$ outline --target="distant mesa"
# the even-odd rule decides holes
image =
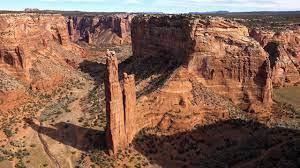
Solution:
[[[227,14],[231,12],[229,11],[210,11],[206,12],[190,12],[190,14]]]
[[[24,11],[27,12],[32,12],[41,11],[37,8],[25,8]]]
[[[160,14],[165,14],[162,12],[142,12],[137,14],[155,14],[153,15],[157,14],[159,15]]]

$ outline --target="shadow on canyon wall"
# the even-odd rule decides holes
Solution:
[[[91,61],[87,60],[82,61],[84,62],[79,63],[79,70],[90,75],[96,83],[98,85],[104,82],[104,77],[106,69],[106,65],[101,63]]]
[[[199,127],[194,129],[190,132],[186,132],[165,136],[159,136],[148,133],[146,130],[141,131],[133,143],[133,145],[138,151],[144,155],[154,164],[156,164],[165,168],[182,167],[193,167],[197,168],[202,167],[209,167],[213,168],[218,167],[271,167],[287,167],[292,168],[300,167],[300,131],[291,129],[279,128],[269,128],[262,124],[253,121],[249,122],[238,120],[230,120],[226,121],[222,121],[215,124]]]
[[[94,129],[81,127],[70,123],[61,122],[56,124],[52,127],[48,127],[42,126],[33,122],[29,119],[26,120],[26,121],[32,129],[57,141],[64,144],[75,148],[82,151],[87,151],[85,152],[95,149],[105,149],[106,144],[105,141],[105,132],[103,131],[96,130]]]
[[[121,78],[123,76],[123,72],[125,72],[129,74],[135,74],[136,84],[137,85],[141,82],[146,79],[150,79],[148,85],[141,90],[140,89],[137,93],[137,97],[143,96],[155,91],[165,84],[165,82],[169,79],[171,75],[181,64],[174,61],[168,58],[164,57],[155,57],[137,58],[133,56],[123,61],[119,66],[119,70]]]
[[[149,85],[144,88],[137,93],[138,97],[152,92],[156,90],[163,85],[168,78],[169,78],[173,71],[177,69],[181,65],[167,58],[161,57],[159,59],[156,57],[150,57],[142,59],[136,58],[132,56],[127,59],[119,64],[119,78],[123,80],[123,73],[125,72],[129,74],[135,74],[136,84],[138,84],[142,81],[154,75],[157,77],[153,80],[150,80]],[[97,84],[101,84],[104,80],[106,68],[106,65],[101,63],[85,60],[79,64],[79,69],[83,72],[88,74],[94,79]]]

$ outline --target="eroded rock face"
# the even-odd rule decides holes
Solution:
[[[230,115],[230,111],[234,111],[234,108],[231,102],[208,89],[197,79],[197,75],[189,72],[187,68],[180,67],[174,72],[161,88],[147,96],[147,98],[139,99],[138,110],[138,114],[142,115],[142,119],[137,121],[140,128],[149,127],[156,127],[165,132],[172,133],[187,131],[193,128],[197,125],[202,125],[211,124],[215,121],[228,119]]]
[[[136,113],[136,92],[134,76],[130,75],[124,74],[124,88],[122,93],[122,91],[118,75],[118,62],[114,52],[107,51],[107,70],[105,84],[106,102],[107,126],[106,134],[107,144],[108,148],[114,153],[127,147],[132,141],[136,133],[139,129],[136,124],[139,117]]]
[[[292,85],[297,83],[300,82],[300,73],[299,62],[292,56],[288,53],[284,45],[281,44],[277,42],[270,42],[266,45],[265,49],[270,55],[271,66],[272,70],[272,81],[275,87],[279,87],[288,85]]]
[[[64,18],[60,15],[51,15],[43,14],[45,15],[33,14],[0,14],[0,23],[1,21],[0,30],[1,33],[0,38],[0,65],[8,72],[18,77],[26,80],[30,80],[29,70],[32,66],[32,62],[36,59],[33,55],[39,51],[45,49],[54,43],[66,48],[71,48],[71,46],[67,29]]]
[[[152,17],[145,16],[143,17],[134,17],[132,24],[132,39],[134,56],[142,59],[146,57],[167,57],[182,65],[188,69],[190,73],[196,74],[197,78],[204,86],[209,88],[215,92],[231,99],[235,104],[244,103],[251,104],[257,102],[269,102],[271,99],[271,84],[267,81],[270,71],[270,66],[267,54],[258,42],[249,37],[248,30],[246,27],[234,22],[220,18],[200,19],[202,18],[193,18],[182,16],[174,16]]]
[[[29,69],[31,66],[31,62],[33,58],[31,58],[32,52],[37,49],[46,47],[50,41],[54,41],[62,45],[68,45],[69,41],[64,22],[64,18],[59,15],[48,15],[26,14],[0,14],[0,20],[1,24],[0,29],[1,34],[0,37],[0,64],[7,70],[17,76],[24,79],[29,79]]]
[[[273,37],[275,33],[271,31],[260,31],[256,29],[254,29],[250,31],[249,35],[255,39],[257,41],[264,47],[270,42]]]
[[[123,148],[126,146],[126,138],[124,120],[125,122],[124,113],[123,99],[121,87],[119,82],[118,71],[118,63],[117,59],[113,54],[109,53],[107,55],[108,57],[106,62],[107,68],[106,78],[105,83],[106,103],[107,123],[107,128],[106,132],[107,138],[107,144],[108,148],[112,150],[114,153]]]
[[[185,61],[192,50],[194,44],[191,38],[190,33],[192,32],[192,28],[190,25],[190,20],[183,18],[169,17],[165,17],[135,17],[132,22],[132,49],[135,57],[143,58],[150,57],[157,57],[158,60],[160,56],[161,57],[167,57],[175,61],[180,63]]]
[[[124,73],[124,84],[123,95],[124,102],[125,122],[125,129],[128,143],[131,143],[135,135],[139,130],[136,120],[140,119],[140,117],[136,111],[136,93],[135,80],[134,75],[127,75],[127,73]]]
[[[276,32],[257,30],[252,30],[250,34],[253,38],[259,42],[269,54],[269,58],[271,62],[272,74],[272,81],[275,87],[279,87],[292,85],[296,84],[300,82],[300,29],[298,29],[279,32],[274,33]]]
[[[23,86],[24,93],[28,89],[35,91],[40,90],[49,92],[61,84],[71,76],[69,72],[70,67],[65,60],[76,60],[81,58],[85,54],[85,50],[70,41],[66,22],[64,16],[57,14],[44,14],[22,13],[20,14],[0,14],[0,68],[3,72],[0,76],[0,82],[4,82],[9,80],[18,83]],[[16,87],[15,91],[3,91],[3,96],[13,92],[18,93],[18,97],[22,97],[19,90]],[[4,99],[4,101],[13,102],[8,99]],[[11,76],[15,80],[10,80]]]
[[[73,41],[84,41],[90,44],[98,46],[107,45],[111,45],[111,44],[115,45],[130,44],[131,40],[130,34],[131,34],[130,26],[133,15],[121,14],[116,15],[102,16],[81,16],[69,17],[68,20],[69,33]]]

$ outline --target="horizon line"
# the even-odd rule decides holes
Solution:
[[[51,9],[47,9],[29,8],[25,8],[22,10],[17,10],[19,9],[14,10],[4,9],[0,9],[0,11],[15,12],[27,12],[27,13],[29,12],[24,10],[27,9],[37,9],[37,11],[29,11],[32,12],[36,12],[41,11],[39,12],[46,11],[69,12],[73,12],[92,13],[155,13],[172,14],[181,14],[200,13],[216,13],[220,12],[231,13],[246,13],[265,12],[300,12],[300,10],[260,10],[254,11],[256,10],[250,11],[231,11],[225,10],[207,11],[199,11],[181,12],[172,12],[154,11],[92,11],[74,10],[69,10]]]

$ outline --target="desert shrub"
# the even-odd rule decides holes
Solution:
[[[30,154],[26,149],[20,150],[22,149],[18,150],[15,154],[15,155],[17,158],[22,159],[22,158],[30,155]]]
[[[5,135],[8,137],[12,137],[14,133],[13,132],[12,130],[8,128],[4,128],[4,130],[3,130]]]
[[[22,159],[18,160],[20,161],[14,166],[17,168],[26,168],[26,167]]]
[[[34,148],[35,146],[36,148],[36,144],[31,144],[30,147]]]
[[[142,167],[140,163],[137,163],[135,166],[135,168],[141,168]]]
[[[0,156],[0,162],[8,159],[6,158],[8,157],[2,156]]]

